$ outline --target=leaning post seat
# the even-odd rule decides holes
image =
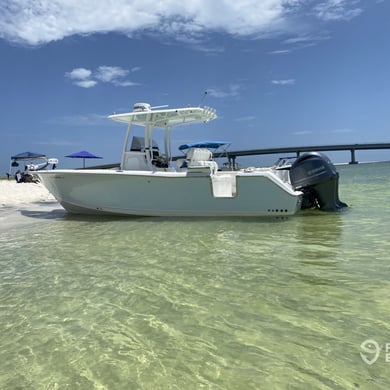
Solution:
[[[209,171],[214,174],[218,169],[218,165],[212,158],[212,153],[209,149],[205,148],[190,148],[186,156],[186,160],[188,169],[194,171],[194,170]]]
[[[212,158],[212,153],[209,149],[203,148],[190,148],[188,152],[187,153],[186,158],[188,162],[206,161],[210,161]]]

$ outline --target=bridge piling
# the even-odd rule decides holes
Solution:
[[[358,164],[358,162],[355,157],[355,149],[352,149],[350,150],[351,154],[351,162],[350,160],[349,164]]]

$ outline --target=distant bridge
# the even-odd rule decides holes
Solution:
[[[355,150],[373,150],[390,149],[390,143],[366,143],[362,144],[343,144],[337,145],[303,146],[257,149],[234,151],[228,151],[214,154],[214,157],[228,157],[229,165],[235,167],[235,161],[236,157],[245,156],[263,155],[268,154],[273,154],[296,153],[297,156],[304,152],[315,151],[350,151],[351,155],[350,164],[354,164],[358,163],[355,156]]]
[[[255,149],[235,151],[227,151],[212,154],[216,158],[224,157],[228,159],[229,166],[235,168],[236,166],[235,157],[274,154],[295,153],[298,157],[302,152],[319,151],[350,151],[351,157],[350,164],[357,164],[358,162],[355,156],[355,150],[377,150],[390,149],[390,143],[365,143],[363,144],[347,144],[333,145],[301,146],[274,148]],[[116,163],[114,164],[106,164],[87,168],[89,169],[106,168],[106,169],[111,168],[119,167],[121,163]],[[173,161],[184,157],[182,156],[171,157]]]

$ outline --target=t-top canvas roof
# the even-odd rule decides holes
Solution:
[[[200,148],[217,149],[222,146],[229,145],[230,145],[230,142],[218,141],[205,141],[201,142],[197,142],[184,144],[179,146],[178,150],[184,150],[192,148]]]
[[[214,110],[207,107],[202,108],[200,107],[189,107],[187,108],[156,110],[148,109],[150,110],[135,111],[128,113],[110,115],[108,118],[119,122],[143,126],[152,125],[150,126],[162,128],[171,127],[197,122],[206,122],[218,118]]]

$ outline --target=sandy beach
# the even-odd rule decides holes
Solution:
[[[63,216],[67,213],[41,183],[18,183],[14,180],[0,180],[0,231],[9,229],[30,223],[46,220],[52,220]]]
[[[38,202],[51,202],[55,201],[54,197],[50,194],[48,190],[40,183],[18,183],[14,180],[0,180],[0,208],[14,208],[22,205],[26,205]]]

